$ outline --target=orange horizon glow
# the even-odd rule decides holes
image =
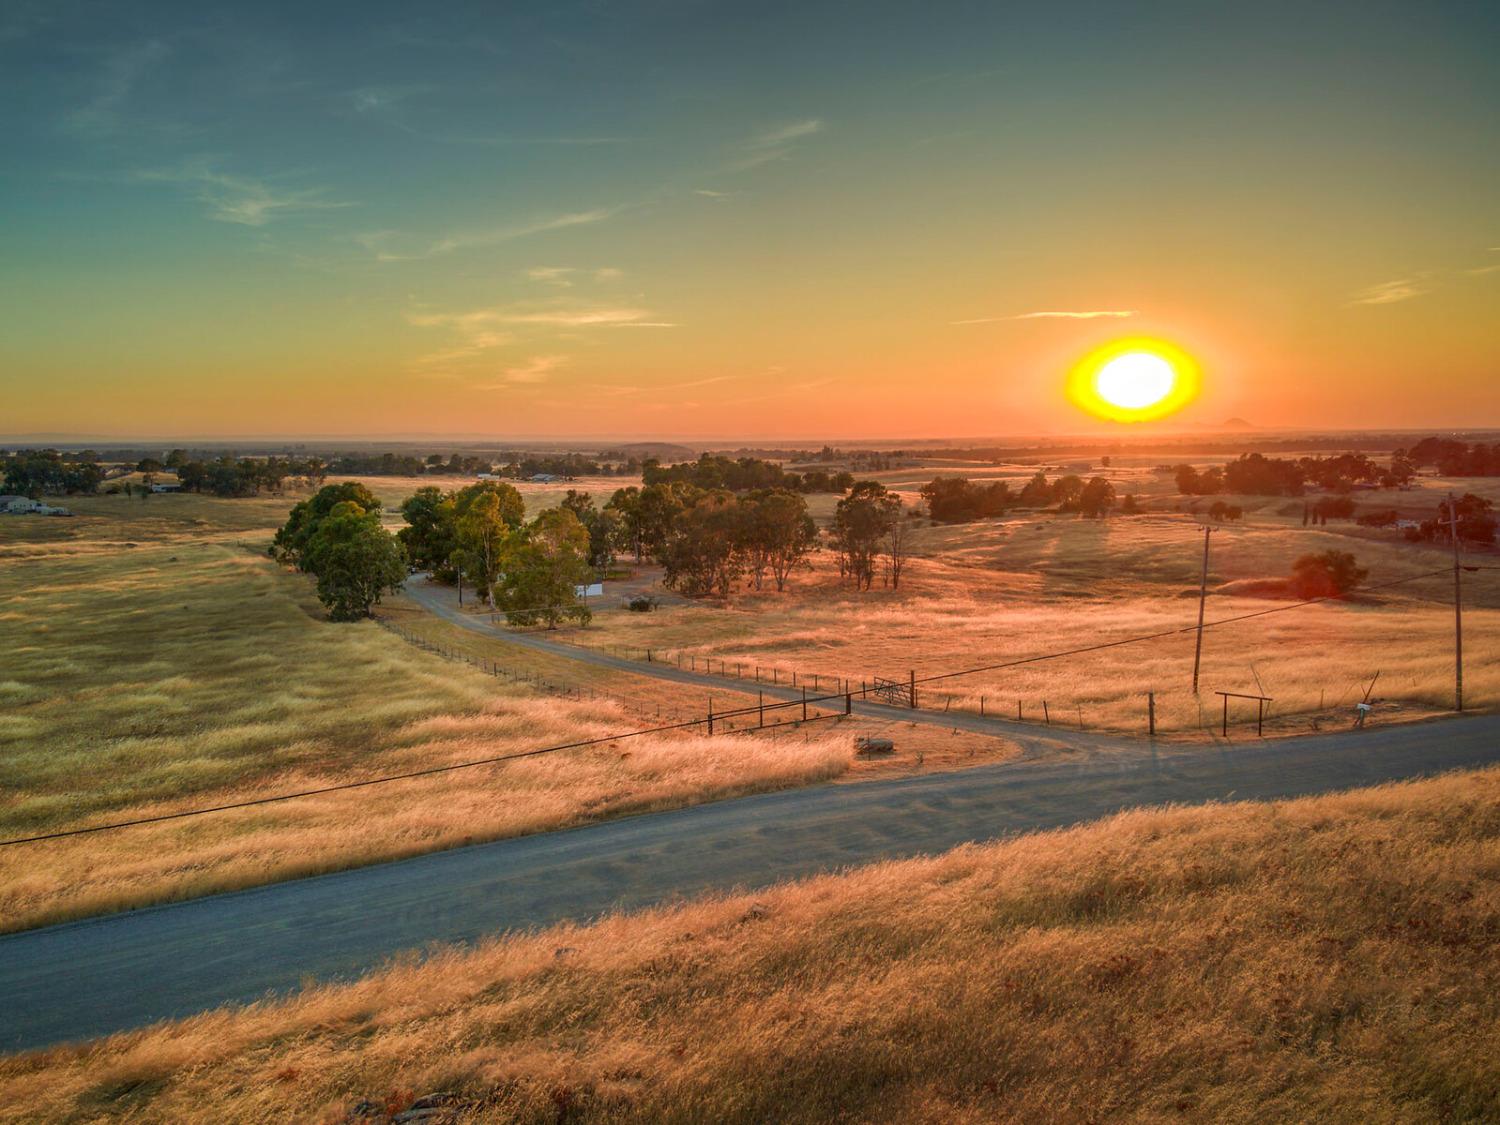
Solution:
[[[1386,15],[1328,9],[1299,22],[1297,34],[1253,7],[1204,5],[1190,17],[1099,6],[1088,19],[970,4],[949,20],[909,5],[864,14],[858,36],[841,6],[815,3],[778,11],[610,5],[608,19],[553,5],[424,11],[432,34],[396,35],[351,7],[346,19],[244,5],[254,32],[153,0],[95,19],[78,9],[0,29],[7,153],[0,203],[9,220],[0,265],[0,443],[119,439],[496,435],[501,439],[918,440],[974,435],[1131,434],[1214,428],[1238,418],[1261,430],[1500,426],[1500,268],[1489,157],[1496,109],[1486,10],[1437,4]],[[1063,394],[1079,358],[1120,338],[1171,342],[1207,373],[1188,394],[1180,377],[1161,408],[1131,392]],[[516,44],[498,97],[492,43]]]

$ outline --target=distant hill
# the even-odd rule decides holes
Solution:
[[[1237,416],[1223,421],[1220,428],[1228,430],[1251,430],[1256,428],[1251,423],[1244,419]]]

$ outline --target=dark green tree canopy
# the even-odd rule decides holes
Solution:
[[[378,502],[369,510],[352,498],[326,503],[339,490],[354,491],[336,484],[295,508],[276,538],[284,543],[277,557],[317,577],[317,594],[333,621],[350,621],[367,617],[385,593],[398,590],[405,578],[408,560],[401,544],[381,524]],[[330,493],[315,515],[306,507],[325,493]],[[300,544],[292,555],[292,543]]]
[[[323,487],[312,497],[295,505],[285,525],[277,531],[269,552],[280,561],[304,571],[312,571],[306,561],[307,550],[321,523],[340,503],[351,503],[360,508],[362,512],[373,515],[378,525],[380,502],[365,486],[357,482],[348,481]]]

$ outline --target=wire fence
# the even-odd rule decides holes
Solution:
[[[650,717],[680,719],[684,728],[702,727],[708,734],[746,733],[799,726],[804,723],[845,717],[851,713],[853,695],[839,694],[807,696],[804,691],[802,699],[766,701],[762,693],[755,705],[715,710],[711,695],[700,718],[691,717],[700,714],[657,702],[649,704],[622,694],[551,680],[531,670],[512,668],[411,631],[385,619],[378,619],[382,626],[424,651],[455,662],[466,664],[486,674],[566,698],[615,702],[624,708]]]
[[[1150,736],[1163,732],[1218,731],[1225,738],[1232,732],[1253,729],[1262,734],[1267,724],[1303,720],[1313,730],[1345,720],[1351,725],[1360,724],[1363,714],[1346,706],[1351,696],[1357,699],[1365,679],[1354,679],[1336,692],[1303,684],[1279,705],[1267,696],[1261,708],[1219,707],[1214,686],[1205,684],[1200,693],[1144,691],[1109,700],[1054,694],[1007,694],[1000,691],[952,691],[931,684],[949,676],[918,676],[914,669],[897,680],[869,674],[858,678],[831,671],[814,671],[722,657],[710,653],[625,645],[585,645],[570,641],[570,646],[622,660],[672,668],[749,687],[804,691],[810,701],[848,694],[852,700],[921,711],[1063,729]]]

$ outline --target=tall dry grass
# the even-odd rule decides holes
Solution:
[[[177,524],[166,518],[176,496],[135,502],[105,497],[85,502],[103,513],[70,521],[13,521],[0,527],[0,645],[7,654],[0,684],[0,839],[156,815],[596,737],[643,726],[642,716],[612,701],[551,698],[424,653],[373,623],[340,626],[325,621],[306,580],[271,564],[256,541],[242,547],[239,502],[192,497]],[[533,760],[108,833],[0,849],[0,930],[9,930],[607,817],[836,777],[849,761],[848,737],[820,734],[755,740],[666,736],[572,751]]]
[[[389,969],[351,986],[317,988],[287,1002],[225,1010],[102,1041],[0,1061],[0,1115],[11,1120],[185,1122],[335,1121],[361,1097],[451,1089],[471,1101],[470,1120],[536,1122],[990,1121],[1477,1122],[1500,1118],[1500,1011],[1493,953],[1500,939],[1500,769],[1297,801],[1130,812],[1093,825],[808,881],[754,896],[721,898],[522,937]]]
[[[1162,513],[1139,518],[1090,521],[1049,515],[917,531],[918,550],[900,589],[855,593],[840,584],[831,556],[819,555],[785,595],[745,593],[722,604],[665,605],[652,615],[600,614],[591,629],[571,634],[579,643],[628,646],[769,671],[854,680],[935,675],[1194,625],[1201,540],[1190,516]],[[978,708],[982,696],[990,713],[1042,719],[1042,700],[1067,724],[1144,734],[1148,691],[1156,694],[1158,730],[1192,732],[1217,720],[1218,690],[1271,696],[1273,716],[1303,718],[1275,728],[1284,733],[1307,731],[1313,720],[1344,724],[1377,672],[1376,698],[1414,716],[1445,710],[1453,699],[1451,577],[1439,575],[1369,595],[1223,625],[1205,632],[1200,699],[1191,693],[1194,637],[1189,633],[1089,654],[956,678],[924,688],[927,705]],[[1210,589],[1287,572],[1300,554],[1331,549],[1352,550],[1378,583],[1440,569],[1452,558],[1439,550],[1355,535],[1352,528],[1302,529],[1291,517],[1253,513],[1245,525],[1215,535]],[[1466,576],[1466,702],[1480,708],[1500,700],[1500,575],[1483,572]],[[1285,604],[1226,592],[1209,596],[1208,621],[1256,613]],[[1475,561],[1500,565],[1500,556],[1479,556]],[[1236,717],[1253,720],[1253,704]]]

